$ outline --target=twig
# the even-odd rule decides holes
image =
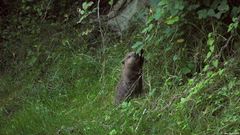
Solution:
[[[221,37],[225,40],[227,40],[227,38],[218,33],[216,34]]]
[[[189,24],[196,28],[198,30],[204,35],[206,35],[204,31],[202,29],[201,31],[201,27],[200,29],[196,24],[189,22],[186,23]]]
[[[46,18],[47,12],[51,2],[53,1],[51,0],[50,0],[47,6],[43,17],[42,18],[42,23],[45,18]]]
[[[143,118],[143,115],[146,113],[147,109],[145,108],[139,120],[135,129],[135,131],[136,133],[138,129],[141,122]]]
[[[100,4],[101,0],[98,0],[97,7],[97,14],[99,26],[99,28],[102,40],[102,47],[103,51],[105,49],[103,48],[105,44],[105,40],[103,32],[102,25],[100,18]]]
[[[102,26],[101,20],[100,17],[100,4],[101,0],[98,0],[97,7],[97,14],[99,26],[99,29],[101,36],[102,41],[101,46],[102,51],[101,54],[102,56],[101,57],[103,58],[103,62],[102,66],[103,64],[102,71],[100,81],[103,81],[103,90],[105,87],[104,77],[105,73],[105,55],[104,57],[105,49],[105,40],[103,31]]]
[[[131,86],[129,90],[130,90],[127,94],[123,101],[127,100],[132,94],[135,89],[134,89],[137,84],[135,83],[138,83],[139,80],[143,78],[141,78],[142,76],[142,72],[141,74],[138,78]]]
[[[175,100],[180,98],[182,96],[178,95],[174,95],[171,99],[168,104],[163,107],[159,112],[161,112],[165,110],[170,107]]]
[[[227,40],[227,41],[223,47],[222,46],[219,52],[216,56],[218,59],[220,57],[224,49],[226,49],[228,47],[229,43],[233,37],[233,35],[231,35]]]

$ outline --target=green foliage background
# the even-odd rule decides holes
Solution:
[[[240,134],[240,111],[239,98],[240,94],[239,45],[239,14],[240,10],[238,2],[223,0],[204,1],[170,0],[161,0],[151,8],[152,12],[148,12],[146,24],[138,21],[121,38],[115,37],[113,33],[105,29],[105,25],[101,26],[104,32],[103,39],[98,30],[98,24],[91,23],[90,17],[96,15],[96,4],[83,8],[79,2],[61,0],[61,2],[42,0],[44,1],[23,1],[5,2],[5,7],[1,9],[0,72],[0,134],[7,135],[24,134],[85,134],[89,135],[98,134],[108,134],[112,135],[121,134],[226,134]],[[131,50],[139,51],[141,48],[145,49],[146,62],[144,66],[144,85],[146,92],[145,96],[124,103],[119,106],[113,105],[115,90],[121,70],[121,61],[125,54]]]

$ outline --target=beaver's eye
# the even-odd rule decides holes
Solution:
[[[130,55],[126,58],[130,58],[131,56]]]

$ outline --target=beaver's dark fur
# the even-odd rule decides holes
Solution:
[[[116,104],[119,104],[124,101],[129,99],[131,97],[135,97],[139,95],[143,92],[143,75],[142,77],[143,69],[144,58],[143,55],[143,49],[140,54],[136,54],[135,52],[131,52],[127,54],[123,61],[123,68],[120,82],[118,83],[117,88],[116,96],[115,101]]]

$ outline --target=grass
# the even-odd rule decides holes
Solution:
[[[17,73],[11,72],[4,74],[0,79],[1,88],[0,117],[0,134],[7,135],[14,135],[18,134],[27,135],[48,135],[56,134],[77,135],[81,134],[92,135],[96,134],[103,135],[108,134],[112,135],[121,134],[150,134],[154,135],[163,134],[218,134],[233,133],[240,134],[240,113],[239,98],[240,94],[239,90],[240,86],[239,76],[235,73],[234,66],[236,70],[239,63],[236,59],[222,68],[207,72],[199,73],[190,78],[185,79],[183,83],[178,83],[178,76],[170,76],[166,70],[172,69],[171,65],[160,66],[162,54],[157,50],[147,51],[145,56],[149,59],[144,68],[145,90],[148,91],[145,96],[132,100],[117,107],[113,104],[116,84],[119,78],[121,67],[121,60],[124,56],[124,53],[128,51],[128,47],[121,45],[128,41],[122,41],[123,43],[115,42],[111,45],[106,46],[105,53],[102,55],[98,49],[91,51],[83,45],[77,49],[71,49],[81,41],[75,40],[72,34],[67,34],[63,33],[60,37],[65,35],[63,41],[55,39],[51,43],[59,43],[64,46],[49,53],[46,48],[40,48],[39,54],[43,53],[49,57],[49,61],[41,62],[43,56],[39,55],[32,55],[20,68],[21,72],[16,68]],[[47,42],[45,36],[43,41],[39,40],[34,42],[41,45]]]

